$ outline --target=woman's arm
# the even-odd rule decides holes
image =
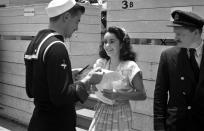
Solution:
[[[133,87],[134,91],[132,96],[131,99],[132,100],[145,100],[146,98],[146,92],[143,84],[142,73],[140,70],[137,74],[136,72],[136,75],[133,77],[132,82]]]
[[[118,94],[118,98],[115,100],[119,99],[119,100],[121,99],[126,100],[124,99],[131,100],[145,100],[146,98],[146,94],[143,83],[142,76],[142,72],[140,71],[133,77],[132,82],[132,86],[134,90],[130,92],[120,92],[119,90]]]

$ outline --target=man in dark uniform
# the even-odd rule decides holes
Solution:
[[[191,12],[186,12],[177,10],[171,13],[174,20],[170,27],[172,27],[175,34],[175,39],[177,46],[168,49],[162,52],[160,59],[157,76],[154,95],[154,127],[155,131],[203,131],[204,129],[204,70],[204,54],[203,41],[201,37],[202,33],[202,29],[204,24],[204,20],[197,15]]]
[[[80,81],[73,82],[70,59],[69,58],[68,51],[64,42],[64,38],[70,38],[73,32],[78,29],[78,25],[80,21],[81,15],[85,13],[85,8],[73,0],[52,0],[48,5],[46,9],[48,15],[50,19],[49,29],[45,29],[40,31],[34,39],[30,43],[25,54],[26,76],[26,91],[29,97],[34,98],[34,102],[35,106],[33,114],[29,124],[28,131],[75,131],[76,121],[75,103],[79,101],[83,103],[88,97],[88,93],[87,92],[92,84],[96,84],[100,82],[103,74],[97,69],[92,71]]]

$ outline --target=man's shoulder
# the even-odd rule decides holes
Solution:
[[[168,48],[161,52],[169,55],[174,55],[179,53],[180,52],[182,48],[174,46],[175,47],[172,47]]]
[[[56,32],[56,31],[49,29],[45,29],[41,30],[37,33],[36,38],[37,36],[39,40],[39,37],[43,39],[43,38],[48,37],[56,38],[57,39],[61,41],[65,41],[64,40],[63,36]]]

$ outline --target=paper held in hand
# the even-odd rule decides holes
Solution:
[[[114,100],[109,99],[103,96],[102,92],[100,92],[104,89],[114,90],[113,89],[113,87],[112,82],[120,80],[123,78],[121,74],[119,72],[103,69],[101,70],[105,73],[104,74],[102,81],[98,84],[97,83],[96,87],[98,90],[99,91],[95,92],[97,98],[103,102],[107,104],[113,105],[114,104]]]

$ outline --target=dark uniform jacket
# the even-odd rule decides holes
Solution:
[[[164,129],[167,131],[199,131],[204,130],[204,58],[203,53],[202,57],[200,69],[199,82],[196,82],[192,69],[191,70],[189,59],[187,53],[187,49],[175,47],[168,49],[161,54],[158,70],[155,88],[154,97],[154,129],[157,130]]]
[[[34,99],[35,108],[31,119],[29,125],[28,131],[75,131],[76,121],[75,103],[79,101],[83,102],[83,101],[87,99],[88,95],[84,88],[83,84],[79,82],[77,83],[73,83],[71,69],[71,65],[67,49],[62,36],[58,34],[54,31],[48,29],[40,31],[34,39],[30,43],[25,54],[26,76],[26,91],[29,97],[33,97]]]

